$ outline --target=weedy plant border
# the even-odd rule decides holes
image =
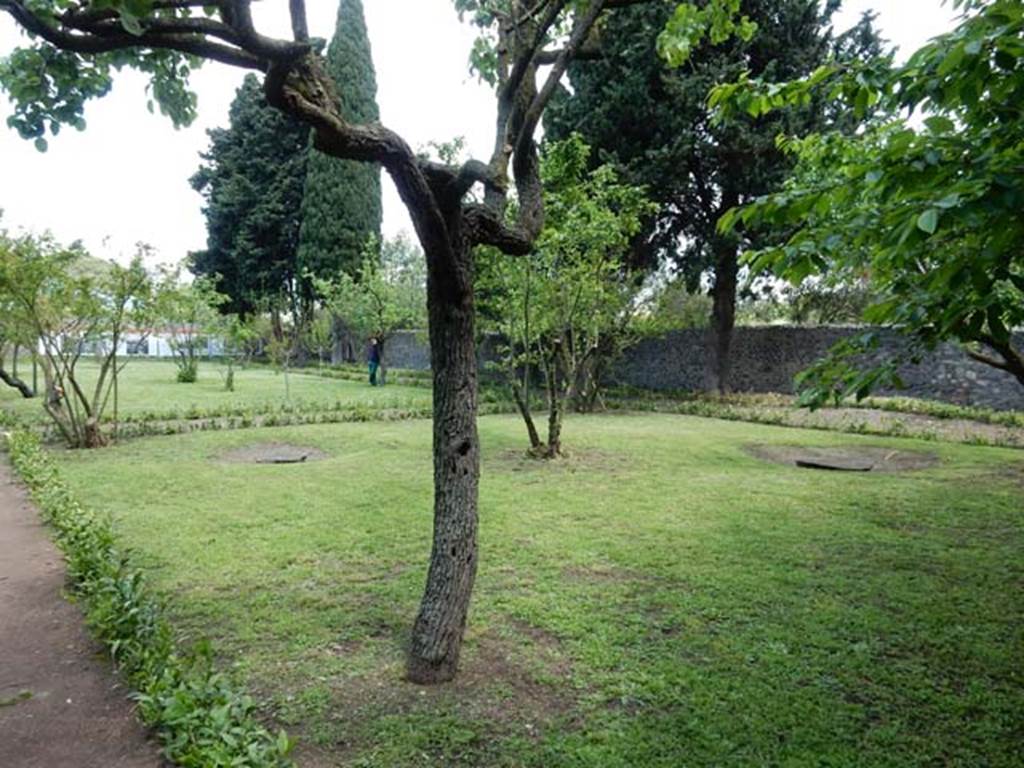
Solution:
[[[12,464],[31,492],[66,558],[68,575],[94,635],[106,646],[119,670],[132,687],[142,721],[156,732],[167,758],[183,768],[290,768],[293,764],[288,756],[294,745],[283,730],[274,735],[257,719],[255,702],[228,677],[215,669],[209,643],[197,642],[184,649],[177,641],[159,600],[148,588],[142,573],[117,546],[111,521],[82,506],[35,435],[20,430],[6,437]]]

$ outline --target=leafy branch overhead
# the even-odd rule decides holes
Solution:
[[[865,120],[853,136],[834,133],[779,138],[779,145],[799,162],[784,190],[729,213],[722,221],[723,229],[753,231],[762,226],[792,226],[792,235],[782,244],[748,254],[754,269],[769,269],[795,283],[837,268],[869,278],[878,297],[866,314],[867,321],[900,329],[907,334],[909,358],[945,339],[967,343],[973,356],[1016,377],[1024,386],[1024,352],[1011,329],[1024,327],[1024,223],[1019,214],[1024,201],[1024,4],[1011,0],[958,0],[954,5],[964,13],[956,29],[921,48],[901,67],[882,59],[844,70],[827,65],[803,81],[778,84],[751,81],[717,88],[711,99],[726,120],[739,111],[761,116],[771,110],[791,108],[820,97],[836,100]],[[818,403],[831,396],[864,395],[881,383],[893,383],[896,364],[859,370],[856,361],[875,341],[867,336],[813,370],[805,379],[810,402]]]

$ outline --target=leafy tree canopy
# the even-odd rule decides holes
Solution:
[[[590,171],[590,149],[577,134],[566,140],[545,144],[541,167],[545,188],[546,225],[531,255],[511,261],[490,250],[480,254],[482,312],[490,329],[501,334],[499,369],[509,385],[526,424],[533,452],[551,458],[560,453],[562,414],[570,402],[582,411],[594,406],[606,368],[631,338],[642,285],[624,264],[630,242],[650,208],[643,189],[622,183],[615,168],[607,164]],[[542,371],[549,413],[547,443],[542,445],[530,412],[531,379],[534,371]]]
[[[801,110],[714,123],[706,98],[715,84],[734,81],[750,73],[775,80],[805,76],[833,57],[845,60],[879,51],[879,42],[868,18],[843,37],[833,38],[830,23],[839,3],[802,0],[738,0],[728,3],[728,10],[745,13],[740,22],[719,6],[718,17],[731,18],[744,29],[743,37],[720,37],[728,27],[720,20],[710,39],[693,45],[681,31],[709,16],[713,7],[667,6],[662,3],[632,5],[612,12],[603,28],[600,50],[574,63],[569,70],[573,90],[555,101],[546,114],[546,131],[557,139],[578,131],[595,149],[595,163],[616,162],[632,183],[646,185],[660,209],[648,221],[632,260],[653,267],[659,255],[677,262],[694,290],[703,271],[714,266],[721,250],[736,254],[737,244],[716,234],[717,219],[733,205],[779,187],[793,162],[775,147],[776,135],[819,129],[835,119],[823,102],[809,102]],[[688,57],[685,66],[677,66],[684,51]]]
[[[768,225],[795,227],[787,242],[749,254],[754,268],[769,268],[793,282],[837,268],[866,276],[878,297],[866,311],[868,321],[904,330],[910,342],[909,358],[947,338],[976,345],[970,351],[983,361],[1014,374],[1024,385],[1024,354],[1010,331],[1024,326],[1024,221],[1019,214],[1024,201],[1024,6],[1016,0],[957,0],[954,5],[966,12],[957,28],[920,49],[901,67],[880,59],[849,70],[829,64],[803,80],[788,83],[748,82],[719,87],[711,99],[727,120],[737,113],[756,115],[800,105],[823,94],[863,117],[872,105],[878,112],[854,135],[831,133],[779,138],[779,145],[799,162],[785,189],[726,215],[722,228]],[[898,384],[895,372],[901,360],[863,371],[855,365],[855,356],[874,345],[874,336],[868,334],[836,349],[834,356],[810,371],[804,382],[808,401],[815,404],[833,396],[864,396],[881,383]]]
[[[346,272],[339,273],[333,280],[316,279],[317,290],[325,299],[325,304],[334,316],[342,319],[349,328],[362,337],[376,336],[382,344],[397,330],[422,328],[426,321],[426,275],[422,253],[417,246],[404,236],[379,242],[372,241],[364,247],[364,255],[359,269],[354,276]]]
[[[69,447],[99,447],[108,441],[100,425],[115,388],[116,377],[124,363],[118,361],[118,350],[128,332],[146,335],[153,316],[153,285],[138,254],[127,268],[111,263],[107,270],[81,270],[84,253],[79,246],[63,247],[48,236],[21,235],[13,238],[0,230],[0,305],[5,311],[2,327],[16,327],[21,339],[39,347],[46,392],[42,405]],[[94,358],[98,370],[90,383],[82,380],[78,365],[86,354]]]

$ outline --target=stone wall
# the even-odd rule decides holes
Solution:
[[[426,331],[399,331],[391,336],[386,343],[384,349],[384,360],[387,367],[414,370],[429,370],[431,365],[429,343]]]
[[[830,347],[844,337],[865,330],[840,327],[803,327],[772,326],[737,328],[733,341],[731,385],[735,391],[792,393],[794,376],[825,355]],[[907,389],[877,393],[939,400],[964,405],[977,405],[1002,409],[1024,409],[1024,387],[1011,375],[972,360],[956,344],[944,344],[917,365],[905,365],[899,372]],[[712,372],[705,364],[711,357],[708,332],[701,330],[673,332],[662,338],[646,340],[629,350],[617,367],[615,379],[622,383],[649,389],[707,390],[713,386]],[[880,348],[871,356],[880,360],[896,356],[906,343],[898,334],[882,331]],[[1024,347],[1024,334],[1018,334],[1017,344]]]
[[[384,351],[385,364],[390,368],[414,370],[429,370],[431,365],[429,341],[427,331],[399,331],[392,335],[387,342]],[[486,362],[497,359],[497,345],[499,341],[498,336],[487,336],[477,347],[478,365],[482,371],[486,369]]]
[[[823,356],[831,346],[843,337],[864,330],[839,327],[803,327],[771,326],[738,328],[734,335],[732,358],[732,386],[735,391],[792,393],[795,375]],[[919,364],[905,366],[900,372],[907,389],[880,393],[939,400],[964,405],[976,405],[1002,409],[1024,409],[1024,389],[1013,376],[972,360],[957,345],[945,344]],[[614,382],[648,389],[700,391],[709,389],[714,383],[707,363],[711,358],[708,331],[686,330],[643,341],[628,351],[613,373]],[[403,332],[392,340],[387,351],[388,365],[400,368],[429,369],[429,351],[423,333]],[[877,354],[881,359],[898,353],[904,343],[897,334],[883,332],[881,345]],[[495,341],[490,339],[481,347],[481,362],[491,359]],[[1018,334],[1016,344],[1024,348],[1024,334]]]

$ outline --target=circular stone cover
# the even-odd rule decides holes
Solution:
[[[326,453],[316,448],[283,443],[258,443],[229,450],[218,457],[222,461],[241,463],[274,464],[294,464],[323,459],[327,457]]]
[[[936,454],[919,451],[863,446],[842,446],[834,447],[767,445],[747,445],[747,452],[760,459],[780,464],[810,469],[855,472],[900,472],[924,469],[939,463]]]

